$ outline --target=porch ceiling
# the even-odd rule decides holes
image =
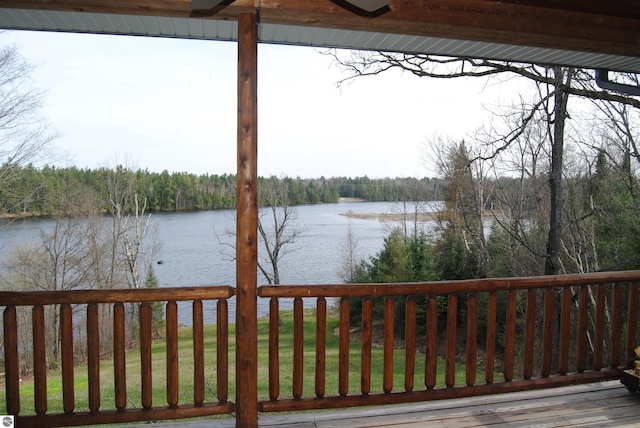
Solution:
[[[220,40],[237,40],[237,17],[240,12],[256,8],[260,11],[259,41],[265,43],[422,53],[519,61],[634,72],[640,72],[640,0],[417,0],[413,1],[391,0],[388,12],[375,17],[365,17],[349,11],[328,0],[248,0],[224,1],[223,5],[207,11],[191,10],[189,0],[0,0],[0,28],[13,29],[152,36]]]

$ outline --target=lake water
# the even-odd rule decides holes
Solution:
[[[345,213],[387,213],[397,211],[397,204],[382,202],[343,202],[332,204],[305,205],[295,207],[297,218],[293,226],[302,232],[279,265],[281,284],[328,284],[341,283],[340,270],[344,264],[346,240],[350,228],[357,245],[355,254],[362,259],[367,259],[382,249],[384,238],[389,234],[389,227],[375,219],[362,219],[344,216]],[[158,240],[162,247],[154,260],[163,262],[153,266],[160,286],[235,285],[235,264],[231,257],[235,250],[229,245],[235,238],[225,233],[235,227],[234,210],[229,210],[152,214],[151,219],[158,224]],[[37,240],[40,229],[52,224],[52,220],[30,220],[14,222],[0,230],[0,248],[3,253],[12,246],[29,239]],[[190,304],[179,305],[179,321],[190,325]],[[205,306],[205,322],[212,323],[215,319],[214,302],[207,302]],[[268,300],[259,298],[258,305],[259,317],[268,314]],[[230,322],[235,320],[235,302],[233,298],[229,303]],[[285,309],[292,307],[292,301],[281,301],[280,308]],[[259,285],[266,284],[266,280],[259,275]],[[312,300],[304,302],[307,307],[316,303]]]

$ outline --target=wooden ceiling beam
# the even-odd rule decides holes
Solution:
[[[640,2],[636,0],[585,1],[567,0],[392,0],[389,12],[374,18],[362,17],[346,10],[329,0],[238,0],[210,11],[191,11],[188,0],[0,0],[0,7],[11,8],[175,17],[197,17],[209,19],[237,20],[238,14],[249,9],[259,8],[261,22],[356,30],[490,42],[640,57]]]
[[[516,4],[558,10],[587,13],[636,19],[640,19],[640,0],[545,0],[502,0],[503,3]],[[494,0],[485,0],[489,2]]]

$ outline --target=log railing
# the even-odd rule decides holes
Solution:
[[[260,411],[267,412],[332,408],[422,401],[550,387],[619,377],[622,369],[632,364],[634,358],[633,349],[638,343],[638,295],[640,272],[626,272],[427,283],[300,286],[263,286],[258,289],[258,296],[270,299],[269,399],[259,402]],[[279,342],[280,317],[279,300],[294,299],[293,356],[291,394],[280,397],[281,372]],[[327,367],[325,342],[332,331],[327,331],[327,301],[330,297],[338,299],[339,317],[339,353],[337,367]],[[376,320],[373,316],[373,299],[381,299],[384,322],[380,328],[383,337],[378,340],[383,349],[381,390],[372,390],[372,344],[375,340]],[[403,357],[398,358],[395,316],[396,310],[404,310]],[[314,395],[303,396],[304,370],[314,370]],[[350,324],[350,304],[361,302],[361,321],[356,325]],[[316,327],[314,337],[304,337],[304,317],[315,318]],[[394,373],[399,365],[403,367],[404,387],[394,389]],[[420,298],[425,330],[418,335],[416,324]],[[302,298],[317,298],[315,311],[304,311]],[[325,385],[327,376],[337,376],[337,390],[327,391]],[[349,385],[351,370],[359,370],[360,385]],[[304,354],[315,355],[313,367],[304,367]],[[456,366],[464,369],[464,381],[456,384]],[[314,347],[304,346],[305,341],[315,343]],[[476,379],[482,371],[485,380]],[[478,327],[480,321],[483,325],[483,333]],[[351,339],[355,331],[359,337]]]
[[[550,387],[619,377],[622,369],[633,362],[633,349],[640,339],[638,322],[640,271],[561,276],[395,284],[363,284],[296,286],[265,286],[258,289],[259,298],[270,299],[268,362],[252,382],[269,385],[268,398],[256,403],[261,412],[274,412],[413,402]],[[150,421],[220,415],[244,411],[229,400],[230,355],[227,299],[235,295],[235,288],[223,286],[121,290],[82,290],[62,292],[0,292],[0,306],[4,307],[5,412],[16,416],[17,426],[63,426]],[[50,413],[52,374],[47,361],[50,343],[47,320],[52,311],[59,316],[62,412]],[[27,347],[32,356],[33,398],[27,397],[19,382],[23,354],[18,350],[25,321],[28,325]],[[153,302],[164,302],[166,354],[157,359],[151,327]],[[108,316],[114,349],[106,356],[100,352],[104,308]],[[293,326],[292,356],[282,355],[279,333],[289,321]],[[192,302],[192,329],[179,329],[178,308],[180,302]],[[205,304],[208,300],[216,304],[215,327],[207,326]],[[279,310],[281,299],[293,299],[293,320]],[[178,335],[192,335],[193,351],[178,348]],[[82,365],[73,364],[79,341],[87,359]],[[152,379],[157,362],[165,366],[163,380]],[[87,371],[88,384],[78,386],[76,372]],[[353,320],[352,305],[362,306],[357,324]],[[304,307],[303,298],[317,299],[313,310]],[[128,337],[130,323],[138,323],[137,333]],[[337,356],[325,345],[330,340],[336,342]],[[113,369],[105,374],[104,360],[111,360]],[[131,360],[139,361],[139,370],[130,370]],[[156,403],[158,385],[162,391],[162,403]],[[77,334],[80,324],[85,334]],[[326,382],[333,375],[337,382]]]
[[[58,292],[0,292],[0,306],[5,306],[3,316],[5,369],[6,413],[16,416],[16,426],[29,427],[87,425],[186,418],[233,413],[234,405],[228,398],[229,384],[228,313],[227,300],[234,295],[234,288],[226,286],[142,289],[80,290]],[[63,413],[48,413],[48,402],[54,398],[47,387],[49,354],[44,344],[51,342],[50,331],[45,320],[45,310],[59,317],[59,354],[61,366]],[[20,372],[22,354],[18,349],[19,335],[24,332],[23,317],[18,317],[18,311],[31,312],[26,331],[32,335],[33,393],[34,409],[25,409],[21,401]],[[179,301],[192,302],[193,350],[189,353],[189,372],[185,372],[179,357],[184,351],[178,349],[178,305]],[[160,310],[164,312],[166,352],[159,360],[152,355],[152,306],[153,302],[161,302]],[[216,301],[215,349],[206,349],[205,345],[203,301]],[[113,367],[112,374],[101,373],[101,364],[106,359],[101,353],[101,333],[107,329],[112,335],[113,348],[111,352]],[[83,349],[86,354],[87,385],[77,386],[74,370],[81,370],[74,363],[76,349]],[[205,376],[205,349],[208,354],[215,354],[216,374],[215,393]],[[180,402],[180,377],[185,377],[193,398],[185,403]],[[166,365],[166,380],[153,379],[152,364]],[[153,403],[154,388],[165,390],[166,402]],[[139,360],[139,372],[126,373],[128,359]],[[77,395],[89,395],[84,400],[85,409],[77,409]],[[205,400],[205,385],[217,396],[217,400]],[[86,345],[78,347],[78,340],[86,340]],[[101,317],[105,312],[109,316],[107,322]],[[84,334],[77,334],[81,323]],[[104,400],[105,396],[113,397],[112,401]],[[136,328],[131,329],[131,323],[137,323]],[[127,388],[135,383],[137,388]]]

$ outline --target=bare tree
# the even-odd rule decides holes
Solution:
[[[123,231],[122,238],[122,246],[123,254],[127,268],[127,272],[129,280],[129,284],[131,288],[141,288],[142,284],[141,278],[146,278],[148,269],[151,265],[156,248],[156,244],[155,233],[157,229],[151,219],[151,214],[145,215],[146,205],[146,200],[140,205],[137,194],[134,194],[134,204],[133,213],[120,218],[121,230]],[[133,214],[133,225],[129,222]],[[144,256],[144,260],[140,259]]]
[[[107,241],[108,260],[109,260],[105,277],[105,287],[108,288],[120,286],[115,281],[116,273],[119,269],[119,264],[121,261],[119,249],[124,235],[126,231],[124,228],[123,219],[130,211],[135,193],[136,179],[134,169],[130,164],[129,159],[125,160],[124,165],[119,163],[117,157],[113,161],[113,167],[108,167],[104,168],[104,172],[105,186],[108,197],[108,211],[110,215],[110,236]]]
[[[124,263],[124,271],[126,271],[128,286],[132,288],[141,288],[154,255],[160,249],[156,239],[157,229],[151,219],[151,215],[146,213],[147,203],[146,199],[140,202],[137,192],[137,181],[135,168],[128,159],[121,165],[116,157],[113,168],[105,168],[105,185],[108,197],[110,220],[110,236],[108,254],[110,270],[106,279],[114,285],[112,281],[116,271],[122,270],[120,265]]]
[[[51,158],[49,147],[54,138],[54,134],[50,131],[49,126],[42,118],[40,109],[43,93],[34,87],[30,78],[32,67],[19,53],[16,47],[6,46],[0,49],[0,187],[1,191],[18,205],[32,195],[13,194],[20,187],[11,185],[20,177],[18,173],[21,168],[29,164],[37,164]]]
[[[343,256],[343,261],[338,273],[344,282],[351,282],[354,278],[358,266],[362,260],[358,255],[358,239],[354,236],[350,218],[346,237],[341,246],[341,253]]]
[[[260,240],[265,251],[258,261],[258,269],[267,280],[269,284],[280,284],[279,265],[284,256],[297,249],[296,244],[303,231],[296,226],[297,212],[290,204],[288,184],[284,178],[271,177],[263,183],[259,193],[261,206],[258,217],[258,228]]]
[[[105,181],[109,202],[111,232],[106,260],[110,269],[108,278],[112,281],[124,274],[128,288],[140,288],[145,285],[154,255],[159,248],[156,240],[157,230],[151,219],[151,215],[145,213],[147,200],[140,202],[136,192],[137,186],[137,180],[135,170],[128,159],[124,165],[118,163],[116,158],[116,167],[105,169]],[[138,306],[132,303],[128,308],[131,329],[130,334],[134,333],[137,323]],[[111,307],[106,307],[102,316],[110,317]],[[114,286],[119,286],[119,284],[110,283]]]
[[[297,210],[291,206],[289,195],[289,188],[285,177],[280,178],[273,176],[267,179],[260,179],[259,196],[258,228],[260,244],[258,254],[258,270],[265,278],[269,284],[280,284],[280,263],[286,255],[298,249],[299,239],[303,231],[297,224]],[[236,255],[235,239],[229,239],[236,236],[236,229],[232,227],[224,230],[223,234],[215,233],[221,249],[221,254],[230,261],[235,261]]]
[[[38,243],[24,244],[10,251],[1,280],[4,289],[18,291],[64,291],[82,288],[82,289],[95,288],[95,278],[88,247],[90,241],[86,238],[91,232],[87,218],[97,212],[92,208],[93,196],[81,189],[67,189],[64,194],[59,195],[59,204],[56,215],[51,223],[47,223],[40,231],[40,239]],[[47,357],[50,365],[55,365],[59,362],[61,341],[60,330],[60,314],[57,305],[45,307],[45,336],[48,353]],[[20,336],[30,337],[30,324],[21,324]],[[24,355],[30,355],[32,348],[27,340],[20,352]],[[71,207],[76,207],[74,212],[68,211]],[[79,308],[74,307],[74,312]]]

